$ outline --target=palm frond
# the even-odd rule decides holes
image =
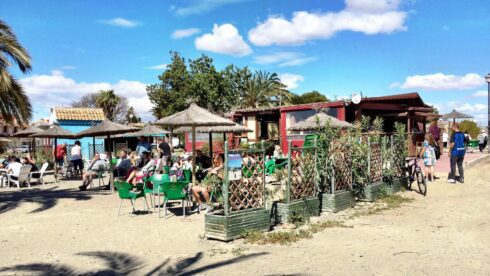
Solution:
[[[20,84],[18,83],[16,79],[10,76],[9,81],[11,84],[9,89],[2,89],[0,86],[0,115],[8,122],[15,118],[18,122],[23,123],[28,123],[32,116],[32,108],[30,100]]]

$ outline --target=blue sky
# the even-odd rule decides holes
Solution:
[[[135,1],[45,1],[1,0],[0,5],[0,17],[13,27],[19,39],[29,51],[33,60],[33,71],[27,75],[11,70],[21,81],[34,102],[36,119],[47,114],[50,107],[70,104],[74,100],[91,91],[110,88],[127,97],[130,102],[145,119],[151,119],[145,86],[156,82],[169,58],[169,50],[179,51],[184,57],[195,58],[204,53],[212,57],[217,67],[222,68],[229,63],[279,73],[292,92],[301,93],[316,89],[331,98],[361,91],[365,96],[373,96],[418,91],[427,103],[434,104],[443,112],[456,108],[474,115],[478,121],[486,124],[487,112],[487,90],[483,76],[490,71],[490,56],[487,51],[490,43],[490,3],[485,0],[449,1],[427,0],[342,0],[336,1],[230,0]]]

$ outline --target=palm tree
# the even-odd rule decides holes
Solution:
[[[120,97],[116,95],[115,96],[114,90],[102,90],[97,93],[96,99],[96,103],[97,107],[102,108],[107,119],[111,120],[112,121],[115,119],[117,106],[119,105],[120,101]]]
[[[275,73],[271,73],[260,71],[254,73],[254,75],[246,81],[245,89],[242,96],[242,107],[249,107],[256,108],[260,106],[270,106],[274,105],[274,102],[279,102],[279,106],[283,103],[289,103],[291,98],[291,93],[285,89],[285,85],[281,83],[279,76]]]
[[[19,122],[26,123],[32,118],[32,107],[29,99],[22,87],[15,78],[11,75],[7,69],[12,65],[11,61],[14,62],[22,73],[28,73],[32,68],[30,62],[30,57],[25,48],[20,44],[12,30],[3,20],[0,20],[0,116],[9,123],[14,118]]]

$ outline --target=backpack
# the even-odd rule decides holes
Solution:
[[[456,156],[461,157],[465,155],[465,136],[464,134],[460,132],[456,132],[455,134],[454,132],[454,136],[453,140],[454,146],[451,153],[452,156]]]

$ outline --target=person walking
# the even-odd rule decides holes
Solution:
[[[441,134],[441,129],[439,128],[437,119],[435,120],[433,120],[429,129],[430,134],[431,134],[433,139],[435,142],[435,146],[437,146],[438,147],[440,152],[442,152],[442,144],[440,140],[441,137],[440,132]]]
[[[75,141],[74,145],[71,149],[71,160],[75,174],[80,175],[83,171],[84,168],[83,163],[81,151],[81,144],[79,140]]]
[[[451,128],[452,132],[450,143],[449,152],[448,154],[450,158],[450,169],[451,169],[447,183],[456,183],[456,175],[455,177],[456,170],[456,166],[458,167],[459,177],[459,182],[464,184],[464,173],[463,166],[464,158],[466,150],[465,145],[465,137],[464,133],[460,132],[458,123],[454,123]]]
[[[434,166],[435,168],[436,160],[435,147],[439,146],[434,142],[431,134],[430,133],[426,133],[422,148],[419,155],[422,159],[423,158],[425,170],[425,176],[426,180],[430,182],[435,181]]]
[[[160,155],[162,159],[162,165],[165,166],[170,166],[171,160],[170,161],[171,155],[171,150],[170,146],[166,140],[166,138],[164,137],[158,142],[160,142],[158,146],[158,152]]]
[[[486,138],[484,130],[482,130],[480,134],[479,133],[477,140],[478,138],[479,144],[479,151],[482,152],[486,145],[485,144]]]

